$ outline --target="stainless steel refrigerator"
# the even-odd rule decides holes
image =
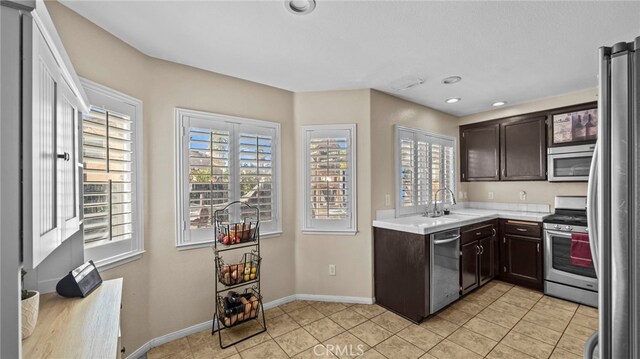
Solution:
[[[630,43],[618,43],[611,47],[600,47],[599,91],[598,104],[598,139],[589,177],[587,209],[591,249],[599,285],[599,329],[585,344],[585,358],[617,359],[622,358],[640,358],[640,162],[640,36]]]

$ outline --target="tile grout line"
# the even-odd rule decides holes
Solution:
[[[521,351],[517,349],[512,347],[505,343],[503,343],[504,340],[513,330],[524,318],[535,306],[544,297],[544,293],[540,298],[538,298],[532,307],[514,324],[500,341],[495,345],[502,344],[518,352],[522,353]],[[517,286],[514,286],[508,291],[504,293],[501,297],[503,296]],[[537,341],[537,339],[529,337],[529,336],[524,334],[518,333],[520,334],[535,340]],[[549,356],[553,353],[553,349],[549,355]],[[525,353],[524,353],[522,354],[529,355]],[[488,356],[491,352],[487,354]]]

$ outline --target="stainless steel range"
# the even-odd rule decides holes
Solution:
[[[588,234],[586,208],[586,197],[578,196],[557,196],[555,200],[555,213],[544,218],[544,292],[549,295],[596,307],[598,303],[598,284],[594,267],[592,263],[588,266],[572,264],[571,256],[572,234],[577,233]]]

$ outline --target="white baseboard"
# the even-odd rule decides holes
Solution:
[[[363,297],[339,296],[326,295],[306,294],[295,294],[296,300],[320,301],[327,302],[351,303],[356,304],[373,304],[373,298]]]
[[[201,323],[152,339],[126,357],[129,359],[137,359],[145,355],[150,349],[207,329],[211,329],[212,325],[212,320]],[[361,297],[339,296],[308,294],[295,294],[289,296],[277,299],[263,304],[265,310],[272,308],[297,300],[319,301],[330,302],[336,302],[362,304],[373,304],[373,298]]]

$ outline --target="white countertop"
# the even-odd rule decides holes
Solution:
[[[500,210],[463,208],[451,211],[452,214],[434,218],[424,217],[421,215],[375,220],[372,222],[374,227],[382,228],[423,235],[460,227],[497,218],[537,222],[541,222],[543,217],[550,213],[540,212],[531,212]]]

